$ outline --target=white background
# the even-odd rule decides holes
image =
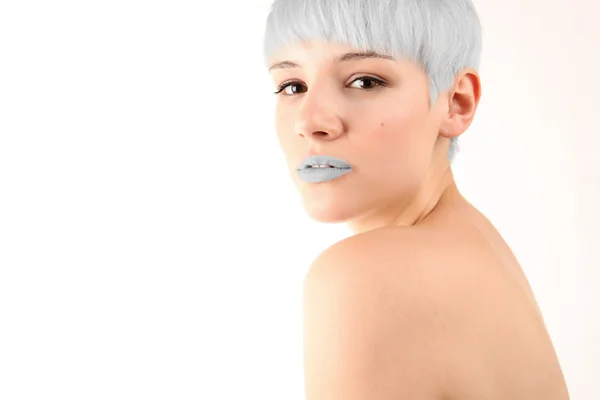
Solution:
[[[47,1],[5,0],[0,3],[0,399],[303,399],[301,344],[301,282],[307,267],[320,250],[349,234],[344,226],[316,224],[306,216],[287,174],[273,128],[274,87],[262,63],[262,34],[270,0],[205,1]],[[598,117],[600,31],[597,22],[600,6],[596,0],[476,0],[484,30],[483,97],[475,123],[463,137],[454,168],[459,189],[492,220],[516,253],[535,291],[564,370],[573,399],[600,400],[600,221],[600,172],[593,157],[600,153]]]

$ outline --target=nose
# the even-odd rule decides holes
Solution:
[[[334,140],[342,134],[344,130],[344,123],[333,106],[322,99],[315,98],[315,96],[305,95],[303,103],[298,111],[295,127],[297,134],[311,141],[329,141]]]

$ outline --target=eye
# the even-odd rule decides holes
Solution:
[[[354,80],[351,85],[357,82],[363,81],[361,82],[366,83],[358,87],[360,88],[368,90],[373,89],[379,86],[383,86],[385,83],[381,80],[377,78],[369,76],[363,76]]]
[[[285,97],[286,96],[290,96],[294,94],[300,93],[299,90],[300,89],[294,90],[294,88],[298,88],[303,86],[303,85],[297,82],[293,81],[291,82],[283,83],[283,84],[279,86],[277,91],[273,94],[278,94],[282,92],[284,92]],[[289,88],[293,88],[290,90],[285,90]]]
[[[365,84],[359,86],[359,88],[367,90],[371,90],[376,88],[380,86],[384,86],[385,82],[381,79],[370,76],[361,76],[353,81],[351,85],[357,82],[361,81]],[[298,88],[306,86],[296,81],[292,81],[290,82],[284,83],[279,86],[277,91],[273,94],[277,95],[283,92],[285,96],[293,96],[291,95],[302,93]],[[292,90],[285,90],[289,88]]]

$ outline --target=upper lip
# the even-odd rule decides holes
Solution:
[[[298,169],[305,169],[310,167],[315,164],[325,164],[330,165],[337,168],[351,168],[351,166],[341,159],[330,156],[320,155],[311,155],[302,160],[299,165]]]

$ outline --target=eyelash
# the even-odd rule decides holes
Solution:
[[[368,80],[372,81],[376,83],[375,87],[366,88],[362,90],[373,90],[378,87],[385,86],[385,82],[380,79],[370,76],[361,76],[352,81],[353,83],[359,80]],[[273,94],[277,95],[281,93],[289,86],[296,84],[302,84],[298,81],[290,81],[280,85],[277,91]],[[287,97],[294,96],[288,94],[282,94]]]

